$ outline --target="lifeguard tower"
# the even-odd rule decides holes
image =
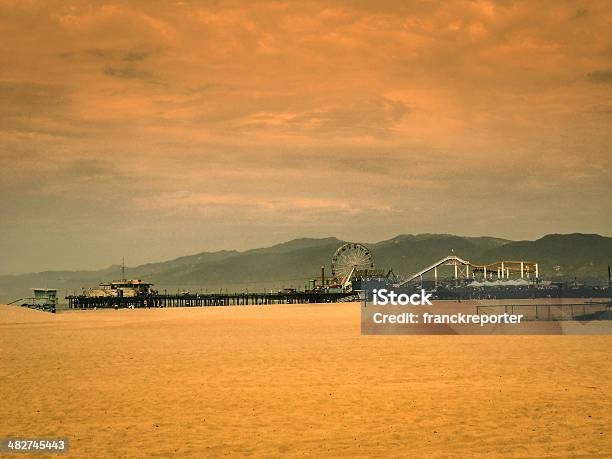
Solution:
[[[54,313],[56,312],[57,300],[57,289],[39,288],[34,288],[30,290],[32,290],[34,295],[31,299],[32,303],[27,305],[28,306],[37,309],[39,309]]]

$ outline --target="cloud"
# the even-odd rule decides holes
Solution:
[[[81,158],[69,162],[62,172],[64,174],[71,180],[87,178],[116,177],[124,176],[111,161],[99,159],[93,159]]]
[[[68,136],[72,134],[66,118],[71,109],[71,99],[69,90],[65,86],[58,84],[39,83],[30,81],[0,81],[0,132],[29,133],[38,133],[53,136]]]
[[[595,113],[610,116],[612,115],[612,105],[609,105],[597,104],[593,106],[592,111]]]
[[[590,81],[594,82],[595,83],[612,83],[612,70],[599,70],[590,73],[587,75]]]
[[[104,74],[108,76],[120,78],[125,79],[130,79],[141,80],[149,83],[160,84],[162,83],[157,79],[150,73],[145,71],[140,70],[132,66],[115,67],[109,66],[104,68]]]
[[[589,1],[587,12],[576,4],[547,0],[537,5],[524,1],[403,2],[391,1],[262,1],[182,2],[49,2],[0,2],[2,78],[0,82],[0,159],[5,173],[1,178],[3,221],[23,248],[33,245],[23,235],[32,222],[43,217],[46,230],[69,234],[70,243],[109,238],[152,258],[151,245],[137,248],[143,234],[159,234],[155,247],[184,243],[183,250],[224,247],[265,244],[294,233],[333,234],[352,239],[367,239],[399,232],[473,232],[475,227],[499,236],[524,237],[542,233],[554,226],[605,232],[612,226],[607,208],[611,165],[609,35],[610,1]],[[508,212],[527,224],[514,228],[496,222]],[[367,221],[378,209],[392,209],[379,226]],[[14,248],[6,263],[35,258]],[[593,215],[590,219],[565,216],[568,206]],[[99,257],[113,250],[101,244]],[[127,229],[137,227],[142,234],[130,233]]]
[[[122,58],[125,62],[126,61],[132,62],[145,60],[151,57],[151,53],[147,52],[140,52],[132,51],[130,52],[125,52]]]
[[[371,134],[375,136],[388,133],[409,111],[407,106],[404,102],[391,100],[382,96],[359,100],[353,100],[343,106],[335,106],[316,110],[291,118],[290,123],[302,126],[306,129],[324,131],[332,133],[345,132]]]
[[[5,111],[10,111],[19,112],[23,110],[43,112],[47,113],[53,112],[58,108],[67,104],[68,100],[67,96],[68,92],[67,88],[57,84],[52,84],[40,83],[29,81],[0,81],[0,106]]]
[[[410,111],[403,101],[396,101],[380,96],[375,96],[369,98],[348,100],[343,104],[336,104],[305,111],[301,113],[283,112],[255,112],[237,120],[236,127],[247,130],[260,130],[264,129],[279,130],[289,133],[302,134],[321,134],[337,136],[370,136],[377,137],[389,135],[394,126]]]
[[[84,50],[64,52],[59,53],[60,57],[68,59],[76,60],[89,57],[105,61],[113,61],[136,62],[143,61],[151,58],[155,53],[151,51],[129,50],[106,48],[89,48]]]
[[[576,11],[572,18],[574,19],[578,19],[585,18],[589,13],[588,9],[585,8],[581,8],[577,10]]]

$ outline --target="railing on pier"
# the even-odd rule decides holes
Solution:
[[[552,321],[575,320],[612,320],[612,306],[610,302],[590,302],[586,303],[531,304],[509,304],[487,305],[477,305],[477,314],[498,314],[503,313],[524,315],[523,320],[534,321]]]
[[[185,307],[224,306],[253,305],[284,304],[319,303],[327,303],[345,301],[355,295],[351,293],[339,292],[279,292],[275,293],[242,293],[180,294],[174,295],[160,294],[130,297],[91,297],[83,295],[70,295],[66,297],[70,309],[119,308]]]

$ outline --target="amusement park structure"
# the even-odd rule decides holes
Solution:
[[[402,287],[417,279],[422,279],[425,274],[433,273],[434,278],[434,282],[438,282],[438,268],[442,266],[454,266],[454,279],[472,280],[480,277],[484,280],[500,280],[509,279],[514,276],[524,279],[532,279],[537,280],[539,277],[539,272],[538,263],[530,261],[499,261],[489,264],[479,265],[463,259],[453,254],[446,257],[438,261],[405,279],[397,284],[398,287]]]
[[[368,247],[360,243],[348,242],[342,244],[334,253],[331,259],[331,276],[325,277],[325,266],[321,266],[321,274],[319,279],[311,279],[310,290],[337,292],[348,292],[361,289],[363,282],[378,282],[398,288],[410,286],[413,282],[420,281],[422,285],[424,278],[433,279],[433,288],[437,286],[439,282],[447,284],[451,281],[456,285],[471,283],[475,287],[480,280],[486,286],[492,283],[509,285],[516,281],[523,285],[528,284],[537,284],[539,280],[539,267],[537,262],[522,260],[503,260],[487,264],[475,264],[452,253],[419,271],[406,277],[398,278],[391,269],[376,268],[372,252]],[[453,273],[442,277],[441,268],[451,266]]]
[[[351,281],[356,274],[360,272],[374,271],[374,263],[371,251],[365,245],[358,243],[345,243],[336,250],[331,261],[332,277],[339,286],[344,289],[349,288]]]
[[[376,289],[392,289],[399,292],[410,292],[417,288],[422,288],[431,293],[435,299],[463,299],[558,298],[590,298],[609,297],[610,287],[605,288],[596,285],[572,284],[541,279],[538,262],[523,260],[502,260],[487,264],[475,264],[452,253],[445,257],[411,275],[398,279],[390,269],[386,274],[380,270],[359,271],[353,269],[350,281],[345,278],[344,291],[361,292],[367,297]],[[450,266],[451,273],[447,272]]]
[[[503,260],[488,264],[476,264],[459,257],[453,253],[398,282],[392,283],[396,287],[403,287],[418,279],[422,281],[424,276],[433,275],[434,285],[437,285],[439,278],[439,268],[450,265],[454,270],[453,280],[458,281],[470,281],[478,279],[485,281],[497,280],[502,281],[517,278],[536,281],[539,277],[539,268],[537,262],[522,260]],[[327,285],[346,290],[351,289],[352,281],[359,278],[391,278],[392,270],[386,271],[379,269],[375,269],[371,249],[360,243],[345,243],[335,251],[331,261],[332,276]],[[325,288],[324,273],[321,286]]]

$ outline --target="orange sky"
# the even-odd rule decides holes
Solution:
[[[301,236],[335,236],[349,240],[373,241],[404,233],[439,232],[532,239],[551,232],[596,232],[611,236],[612,3],[605,1],[469,1],[447,2],[411,1],[347,1],[75,2],[0,0],[0,252],[4,255],[0,273],[56,268],[98,267],[117,262],[124,254],[130,265],[205,250],[257,247]]]

